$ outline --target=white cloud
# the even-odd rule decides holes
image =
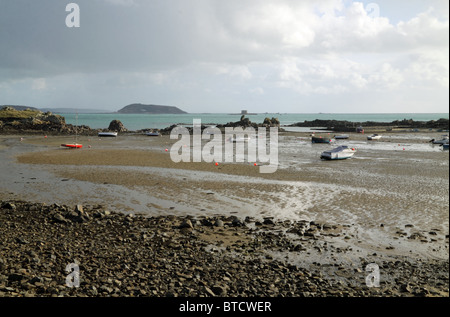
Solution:
[[[195,94],[228,92],[251,99],[263,94],[265,100],[286,100],[286,105],[296,98],[307,96],[328,96],[332,97],[375,91],[380,95],[402,93],[411,88],[417,94],[437,93],[443,104],[447,98],[449,84],[448,39],[449,28],[448,17],[431,8],[394,24],[388,13],[388,1],[380,4],[381,16],[372,16],[362,2],[342,0],[301,1],[287,0],[229,0],[225,1],[205,0],[100,0],[94,1],[78,0],[81,11],[81,27],[77,30],[58,28],[60,17],[42,12],[37,20],[30,20],[35,12],[29,12],[30,17],[21,19],[13,33],[11,27],[17,18],[6,12],[0,12],[0,46],[9,48],[0,52],[0,83],[27,78],[28,90],[43,90],[58,84],[55,78],[64,77],[68,92],[72,81],[82,78],[96,89],[85,88],[84,93],[103,95],[99,98],[133,99],[137,96],[168,98],[172,100],[188,98],[195,104]],[[9,87],[9,94],[25,95],[22,85],[0,85],[0,96]],[[43,0],[47,7],[53,7],[52,1]],[[226,100],[228,94],[224,93],[219,98]],[[198,103],[207,102],[198,96]]]
[[[263,88],[259,87],[255,87],[257,88],[250,89],[250,93],[258,95],[264,95],[265,92]]]
[[[34,79],[32,82],[32,90],[45,90],[47,87],[46,79],[44,78],[37,78],[39,79]]]

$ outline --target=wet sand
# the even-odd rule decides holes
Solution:
[[[60,136],[38,137],[2,137],[0,153],[10,153],[8,162],[3,162],[1,168],[12,168],[3,181],[3,198],[22,198],[68,204],[83,203],[101,203],[116,211],[152,215],[234,215],[244,218],[248,216],[258,219],[269,217],[279,220],[300,220],[317,221],[349,226],[346,238],[325,240],[353,251],[346,254],[349,259],[376,252],[381,256],[412,256],[418,258],[448,259],[449,155],[427,141],[440,135],[428,133],[397,132],[384,135],[381,141],[367,141],[366,135],[352,134],[350,140],[340,141],[333,145],[311,144],[309,133],[280,133],[279,150],[280,167],[275,174],[261,174],[253,163],[220,163],[218,167],[212,163],[173,163],[167,151],[175,141],[165,137],[151,138],[134,134],[120,136],[116,139],[82,137],[77,141],[85,146],[82,150],[70,150],[58,148],[61,143],[73,142],[73,138]],[[337,144],[350,144],[359,150],[353,159],[339,162],[326,162],[319,159],[320,153]],[[327,261],[327,254],[316,255],[310,261]],[[22,174],[18,178],[14,168]]]

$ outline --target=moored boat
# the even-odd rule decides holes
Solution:
[[[335,135],[334,138],[337,139],[348,139],[349,137],[349,135],[345,134],[341,135]]]
[[[373,135],[367,137],[368,140],[379,140],[382,136],[377,134],[373,134]]]
[[[98,137],[117,137],[118,133],[116,132],[99,132],[98,135]]]
[[[251,138],[248,136],[234,136],[236,137],[231,137],[227,140],[230,142],[234,143],[238,143],[249,142]]]
[[[83,145],[79,144],[61,144],[61,147],[76,149],[79,149],[83,147]]]
[[[312,143],[331,143],[332,141],[332,140],[327,138],[319,137],[312,136]]]
[[[72,149],[80,149],[84,146],[81,144],[79,144],[77,143],[78,139],[78,114],[77,112],[76,118],[75,135],[75,143],[71,144],[61,144],[61,147]]]
[[[438,140],[432,139],[430,142],[434,144],[444,145],[445,144],[449,144],[449,137],[446,135],[445,134],[441,140]]]
[[[161,135],[157,132],[153,131],[151,132],[147,132],[146,135],[149,136],[159,136]]]
[[[355,148],[350,148],[347,146],[343,145],[338,147],[331,150],[325,151],[321,154],[321,159],[330,160],[341,160],[350,158],[355,154],[356,150]]]

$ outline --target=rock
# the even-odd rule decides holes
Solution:
[[[108,129],[109,131],[120,132],[126,132],[128,131],[121,122],[122,121],[116,120],[114,120],[110,122]]]
[[[19,281],[19,282],[26,279],[26,276],[19,274],[15,273],[8,275],[8,281],[13,282],[15,282]]]
[[[272,219],[273,218],[264,218],[263,224],[268,225],[274,225],[274,223]]]
[[[67,223],[67,219],[60,214],[58,213],[57,213],[53,215],[53,219],[55,222],[62,223]]]
[[[42,279],[44,278],[40,277],[36,276],[37,277],[33,277],[29,282],[29,283],[37,285],[35,284],[39,283],[42,284],[44,280]]]
[[[16,240],[17,243],[22,244],[27,244],[30,243],[26,240],[20,237],[17,237]]]
[[[400,288],[402,292],[412,293],[413,291],[413,289],[409,283],[405,283],[407,284],[402,284]]]
[[[297,252],[302,251],[306,251],[307,249],[301,245],[299,244],[298,244],[294,246],[292,250]]]
[[[206,286],[204,286],[204,291],[210,296],[215,297],[216,295],[211,289]]]
[[[75,211],[78,215],[82,215],[84,213],[83,210],[83,206],[81,205],[76,205],[75,210]]]
[[[425,238],[426,237],[421,234],[422,233],[417,232],[412,234],[407,238],[410,239],[414,239],[412,240],[420,239],[420,240]]]
[[[115,290],[111,287],[109,287],[105,285],[101,285],[98,290],[101,292],[103,292],[109,294],[113,293],[114,291]]]
[[[226,292],[226,288],[219,285],[214,285],[211,290],[216,296],[226,296],[227,290]]]
[[[224,226],[224,222],[220,219],[217,219],[214,224],[216,227],[222,227]]]
[[[3,204],[2,207],[3,208],[11,210],[15,210],[16,209],[16,205],[12,203],[8,203],[10,202]]]
[[[187,219],[183,220],[183,221],[179,227],[180,229],[187,228],[192,229],[194,228],[192,222],[188,219]]]
[[[240,218],[234,217],[233,217],[232,224],[233,226],[238,227],[243,226],[246,224],[239,219]]]

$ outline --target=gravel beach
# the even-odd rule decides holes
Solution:
[[[336,263],[314,262],[306,269],[288,262],[288,256],[301,258],[314,250],[336,256],[345,256],[351,250],[335,248],[331,245],[324,244],[321,237],[334,237],[345,236],[347,228],[334,225],[309,222],[278,222],[268,218],[261,222],[248,218],[241,220],[237,217],[202,217],[188,218],[172,216],[145,217],[110,212],[101,206],[77,206],[73,208],[67,206],[38,204],[13,201],[2,202],[0,215],[1,229],[0,296],[150,296],[165,297],[180,296],[184,297],[215,296],[263,297],[296,296],[308,297],[347,296],[448,296],[448,261],[416,260],[399,257],[380,259],[375,255],[355,261],[352,266]],[[365,281],[368,274],[365,269],[372,259],[379,263],[381,274],[379,287],[367,287]],[[79,287],[68,287],[66,266],[72,263],[79,265]]]
[[[340,162],[324,162],[319,159],[320,152],[333,146],[310,144],[310,135],[303,133],[281,133],[279,140],[279,168],[275,174],[262,174],[252,163],[173,163],[167,151],[176,142],[167,136],[152,138],[130,133],[111,139],[84,136],[78,141],[85,146],[82,150],[71,151],[57,148],[71,139],[64,136],[0,136],[0,149],[2,177],[0,183],[0,227],[1,233],[0,296],[72,296],[237,297],[295,297],[430,296],[439,297],[448,296],[448,206],[449,202],[448,153],[427,142],[436,136],[431,133],[387,132],[381,141],[368,142],[365,135],[352,134],[346,143],[359,149],[353,159]],[[71,288],[66,285],[66,266],[74,262],[80,269],[80,287]],[[369,266],[375,264],[379,271],[379,286],[368,287]]]

